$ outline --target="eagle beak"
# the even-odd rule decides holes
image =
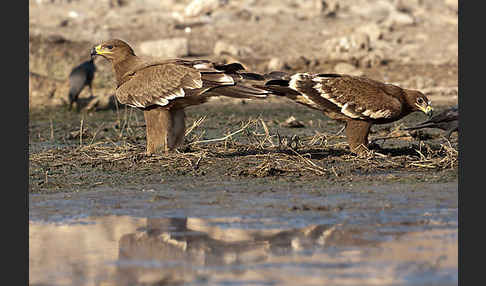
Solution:
[[[418,108],[428,116],[429,118],[432,117],[433,113],[433,108],[429,105],[427,104],[426,106],[420,105],[417,104]]]
[[[92,48],[90,54],[92,58],[97,55],[102,55],[102,56],[107,54],[111,54],[112,52],[101,47],[103,46],[101,44]]]

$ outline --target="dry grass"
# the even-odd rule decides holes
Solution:
[[[278,131],[273,132],[261,118],[241,122],[241,126],[219,138],[203,139],[205,132],[203,127],[204,117],[195,121],[186,133],[186,143],[180,150],[166,154],[146,156],[144,142],[134,143],[133,137],[143,130],[131,114],[121,111],[117,121],[119,126],[113,138],[94,140],[103,124],[83,138],[84,119],[79,123],[79,145],[60,149],[50,149],[30,154],[31,176],[36,177],[39,184],[47,187],[49,182],[54,183],[56,177],[77,174],[86,174],[93,170],[108,172],[104,179],[91,178],[90,185],[102,184],[111,172],[149,175],[158,174],[183,175],[189,174],[198,175],[267,177],[272,176],[289,176],[308,177],[317,176],[338,179],[344,179],[347,175],[359,173],[371,174],[383,170],[414,171],[456,169],[458,165],[458,152],[448,141],[442,144],[429,144],[425,141],[420,141],[410,147],[404,147],[391,150],[377,149],[368,151],[362,155],[358,156],[347,151],[345,136],[318,132],[311,136],[304,137],[279,135]],[[403,137],[403,133],[385,138],[375,137],[384,140]],[[60,187],[65,187],[70,183],[66,182]],[[131,125],[129,120],[135,120]]]

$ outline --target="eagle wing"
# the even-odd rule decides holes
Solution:
[[[182,64],[175,62],[169,62],[165,63],[144,65],[125,74],[116,91],[116,96],[121,103],[135,107],[144,108],[152,105],[167,106],[170,102],[179,98],[183,98],[201,94],[205,91],[213,87],[220,85],[222,86],[234,84],[233,78],[215,70],[207,76],[202,76],[201,72],[192,66]]]

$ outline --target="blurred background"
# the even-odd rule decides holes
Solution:
[[[419,89],[432,99],[434,105],[451,105],[457,103],[458,69],[458,0],[240,0],[29,0],[29,97],[30,109],[61,106],[66,104],[69,86],[67,78],[74,67],[89,59],[89,50],[95,44],[111,38],[119,38],[131,44],[137,54],[159,57],[205,58],[220,62],[240,62],[249,70],[260,72],[279,70],[294,72],[301,71],[324,73],[332,72],[362,75],[408,88]],[[93,81],[93,92],[98,98],[96,109],[110,108],[115,84],[110,64],[99,56],[95,61],[97,71]],[[91,96],[86,87],[81,93],[80,98]]]

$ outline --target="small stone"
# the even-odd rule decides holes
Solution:
[[[339,1],[335,0],[314,0],[314,9],[326,17],[334,17],[336,16],[339,9],[340,8]]]
[[[383,36],[383,32],[379,25],[375,23],[371,23],[371,24],[360,26],[356,31],[360,33],[364,33],[364,34],[368,35],[370,41],[373,42],[374,42],[382,38]]]
[[[60,22],[58,25],[60,27],[65,27],[69,25],[69,20],[67,19],[65,19],[61,21]]]
[[[411,15],[406,13],[395,11],[393,11],[393,12],[389,14],[387,18],[384,22],[384,26],[389,27],[404,26],[413,25],[416,23],[415,18]]]
[[[215,10],[227,4],[229,0],[193,0],[192,2],[187,5],[184,11],[185,16],[188,17],[196,17],[205,14],[210,14]]]
[[[359,66],[369,68],[381,65],[386,65],[389,61],[389,59],[385,58],[384,54],[382,51],[378,50],[374,50],[366,54],[362,57],[359,60]]]
[[[139,47],[141,53],[155,57],[169,58],[189,56],[189,51],[188,40],[185,38],[170,38],[168,39],[164,39],[152,41],[146,41],[141,43]]]
[[[73,18],[77,18],[79,17],[79,13],[75,11],[70,11],[68,14],[69,17]]]
[[[291,116],[288,118],[283,122],[280,125],[284,127],[293,128],[301,128],[305,127],[304,123],[298,120],[293,116]]]
[[[370,50],[370,36],[363,32],[358,32],[347,36],[338,38],[334,38],[327,40],[323,43],[323,48],[328,54],[334,52],[342,52],[340,53],[353,52],[363,50],[367,51]]]
[[[275,58],[271,58],[267,65],[267,69],[273,71],[277,70],[281,70],[284,66],[284,63],[281,59],[277,58],[273,57]]]

